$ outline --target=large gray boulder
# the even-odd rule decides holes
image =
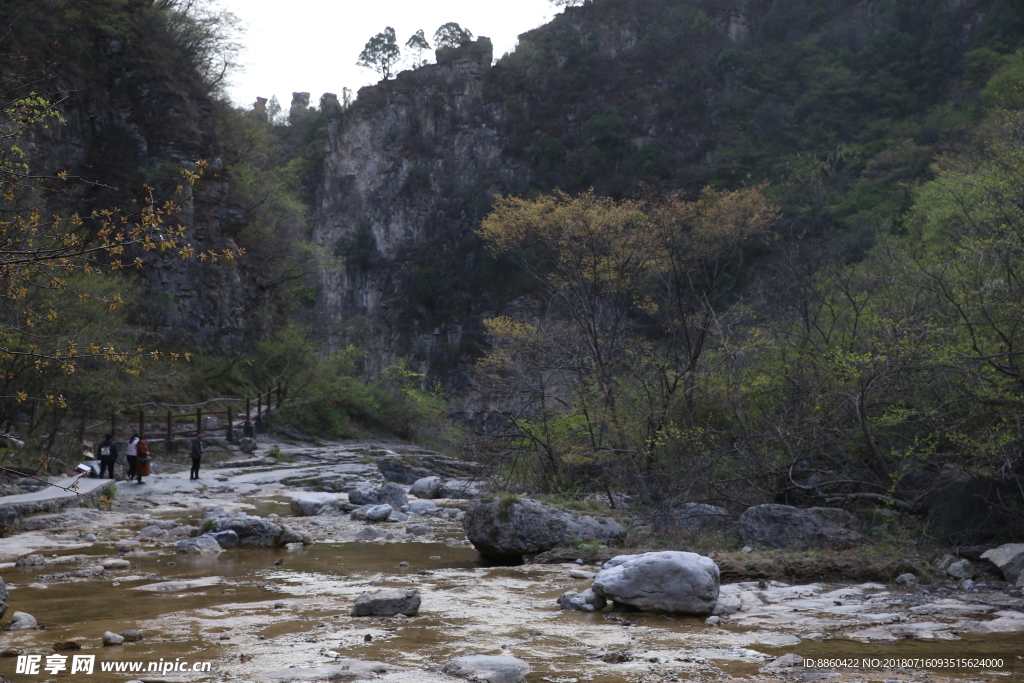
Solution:
[[[446,663],[442,669],[443,673],[476,682],[497,683],[524,683],[526,674],[530,671],[529,665],[523,660],[508,656],[472,655],[455,658]]]
[[[982,554],[981,558],[987,560],[999,568],[1007,582],[1015,583],[1024,576],[1024,543],[1014,543],[1012,544],[1005,544],[997,548],[991,549]]]
[[[27,630],[36,628],[38,624],[36,619],[31,615],[27,613],[18,611],[13,613],[11,623],[8,627],[9,630]]]
[[[860,522],[853,514],[838,508],[817,508],[799,509],[791,506],[776,504],[764,504],[750,507],[740,516],[739,523],[740,534],[745,545],[764,548],[804,550],[814,548],[846,548],[863,543],[864,539],[858,531]]]
[[[437,476],[428,476],[415,481],[410,488],[409,494],[421,499],[433,499],[438,497],[438,492],[441,485],[441,478]]]
[[[417,614],[421,603],[420,593],[414,590],[386,589],[370,593],[364,593],[359,596],[351,611],[351,616],[394,616],[400,614],[407,616],[413,616]]]
[[[314,516],[324,514],[336,510],[338,505],[339,501],[333,494],[320,492],[315,493],[303,493],[293,496],[290,502],[291,508],[293,513],[298,516]]]
[[[214,523],[210,530],[211,534],[217,534],[226,531],[233,531],[238,537],[240,547],[279,547],[291,542],[302,542],[307,545],[312,542],[311,537],[303,532],[297,532],[260,517],[244,515],[218,517],[214,519]]]
[[[628,531],[612,519],[577,516],[542,504],[534,500],[512,496],[494,496],[476,499],[470,504],[463,520],[463,525],[469,539],[482,555],[495,558],[520,559],[523,555],[539,553],[577,540],[586,541],[596,540],[609,544],[622,543]]]
[[[390,482],[376,489],[361,487],[355,489],[348,494],[349,503],[362,506],[386,504],[397,510],[408,503],[408,498],[403,488],[394,482]]]
[[[711,559],[694,553],[677,551],[662,551],[631,555],[619,555],[605,563],[593,583],[592,590],[598,596],[645,611],[649,611],[704,616],[710,615],[715,608],[719,594],[720,576],[718,567]]]

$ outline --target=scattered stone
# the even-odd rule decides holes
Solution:
[[[71,576],[83,578],[89,578],[105,575],[105,568],[101,565],[93,565],[91,566],[84,567],[73,572],[71,572]]]
[[[229,633],[222,633],[219,637],[220,640],[230,640],[231,636]]]
[[[524,683],[526,674],[530,671],[529,665],[523,660],[508,656],[471,655],[452,659],[443,666],[442,673],[474,681],[485,681],[489,683]]]
[[[374,541],[383,538],[386,534],[381,530],[372,526],[368,526],[363,529],[355,536],[356,540],[367,541]]]
[[[587,541],[596,540],[610,544],[618,543],[625,539],[627,529],[611,519],[577,516],[542,504],[532,499],[510,496],[494,496],[474,500],[470,505],[463,522],[468,538],[481,554],[489,557],[518,559],[527,554],[536,554],[576,540]]]
[[[408,561],[402,561],[397,565],[400,567],[406,567],[410,566]]]
[[[274,565],[279,566],[284,564],[284,562],[283,558],[277,560],[273,563]]]
[[[224,577],[218,576],[210,576],[189,580],[171,581],[161,582],[133,587],[129,590],[138,590],[152,592],[172,593],[199,588],[206,588],[215,585],[221,584],[225,582]]]
[[[382,522],[388,520],[390,516],[394,513],[394,508],[386,504],[379,504],[371,507],[364,512],[364,518],[370,522]]]
[[[585,580],[589,579],[593,579],[596,575],[592,572],[578,569],[574,569],[569,571],[568,576],[573,579]]]
[[[750,507],[740,516],[739,525],[740,533],[745,545],[779,549],[844,548],[862,543],[864,539],[856,530],[860,524],[857,518],[847,511],[837,508],[817,508],[799,509],[788,505],[764,504]]]
[[[205,509],[201,518],[203,520],[212,519],[216,519],[224,517],[231,517],[235,515],[220,506],[213,506]]]
[[[597,595],[641,610],[707,616],[712,614],[719,596],[719,569],[711,559],[694,553],[675,551],[663,551],[631,555],[620,555],[605,563],[591,588]]]
[[[34,617],[28,613],[17,611],[12,616],[12,623],[7,627],[11,630],[25,630],[37,628],[38,623]]]
[[[273,670],[266,670],[252,675],[251,679],[260,683],[306,682],[375,680],[382,674],[401,671],[401,667],[385,663],[343,658],[339,658],[329,665],[314,667],[291,667]],[[243,654],[241,662],[250,660],[252,656]]]
[[[721,622],[721,616],[714,615],[709,617],[705,621],[706,625],[718,626]]]
[[[803,666],[803,657],[794,653],[790,653],[777,658],[771,662],[763,666],[761,670],[768,671],[778,671]]]
[[[286,603],[282,601],[279,601],[274,604],[274,608],[277,609],[281,609],[285,607],[286,607]]]
[[[437,555],[433,556],[429,556],[429,560],[437,561],[442,559],[441,556],[435,556]]]
[[[488,482],[462,479],[452,479],[444,482],[439,486],[436,497],[447,499],[474,499],[488,492],[490,488]]]
[[[214,518],[214,523],[210,530],[214,534],[225,531],[234,531],[238,537],[240,547],[280,547],[289,542],[295,542],[312,543],[312,538],[303,532],[297,532],[260,517],[242,514],[237,516],[224,516]]]
[[[103,646],[117,646],[122,645],[125,641],[125,637],[110,631],[106,631],[103,635]]]
[[[143,638],[143,631],[136,629],[129,629],[121,632],[121,636],[124,638],[125,642],[140,642]]]
[[[108,558],[102,561],[102,567],[106,570],[123,570],[131,568],[131,564],[128,560],[120,558]]]
[[[118,553],[124,554],[132,552],[140,549],[142,544],[138,541],[133,539],[131,540],[126,540],[118,542],[117,549]]]
[[[176,538],[186,538],[191,537],[198,531],[197,527],[186,525],[176,526],[171,530]]]
[[[5,657],[5,658],[21,656],[24,652],[24,648],[7,648],[0,652],[0,657]]]
[[[601,660],[607,663],[615,664],[629,662],[634,659],[633,653],[627,649],[617,649],[600,656]]]
[[[352,609],[351,616],[393,616],[400,614],[407,616],[413,616],[417,614],[421,603],[421,598],[419,592],[415,590],[386,589],[370,593],[364,593],[360,595]]]
[[[740,552],[746,554],[752,552],[753,552],[753,548],[750,546],[745,545],[741,550]]]
[[[244,437],[239,440],[238,446],[243,453],[250,454],[254,453],[257,449],[257,443],[255,439],[250,437]]]
[[[952,563],[946,570],[946,574],[958,580],[971,579],[975,576],[975,571],[973,565],[970,560],[964,559]]]
[[[588,611],[586,612],[599,611],[606,607],[607,603],[605,598],[596,594],[590,587],[581,594],[574,589],[567,592],[560,597],[557,602],[562,609],[569,610]]]
[[[740,612],[743,606],[741,601],[738,597],[732,596],[724,596],[720,595],[712,612],[712,616],[728,616]]]
[[[417,536],[424,536],[432,533],[431,527],[427,524],[414,524],[406,526],[406,532]]]
[[[420,501],[416,501],[409,504],[407,512],[418,515],[425,515],[438,510],[438,506],[431,501],[422,500]]]
[[[440,477],[434,476],[430,476],[416,480],[410,488],[409,494],[421,499],[432,499],[437,498],[441,483]]]
[[[176,537],[171,529],[166,529],[155,525],[151,525],[146,527],[139,532],[139,539],[158,542],[175,541]]]
[[[401,522],[408,521],[409,517],[408,514],[398,510],[393,510],[387,520],[387,521],[392,522]]]
[[[304,548],[304,544],[300,542],[293,542],[285,544],[284,549],[288,552],[296,552],[301,550]]]
[[[42,555],[34,554],[20,557],[15,561],[15,566],[20,567],[37,566],[45,564],[45,559]]]
[[[177,552],[182,554],[197,555],[216,555],[222,553],[223,549],[220,545],[217,540],[207,535],[185,539],[178,541],[176,548]]]
[[[325,514],[336,510],[339,502],[338,498],[334,495],[329,493],[302,493],[292,497],[290,504],[292,512],[298,516],[315,516]]]
[[[91,533],[84,535],[83,540],[87,542],[94,542],[98,539],[97,538],[96,534]]]
[[[52,648],[54,652],[69,651],[76,651],[82,649],[80,644],[75,641],[66,641],[62,642],[57,642],[53,643]]]
[[[999,568],[1006,580],[1011,583],[1016,583],[1019,579],[1024,578],[1024,543],[1015,543],[1011,544],[1005,544],[997,548],[991,549],[982,554],[981,558],[987,560]]]
[[[905,586],[909,587],[914,585],[919,581],[916,575],[910,572],[899,575],[894,582],[898,585]]]

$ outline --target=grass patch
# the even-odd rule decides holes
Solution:
[[[510,518],[512,506],[516,504],[521,498],[516,494],[508,493],[501,493],[497,495],[498,507],[498,518],[507,522]]]

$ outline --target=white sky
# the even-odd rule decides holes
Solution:
[[[434,31],[442,24],[453,21],[472,32],[474,37],[487,36],[494,42],[495,59],[514,49],[519,34],[546,23],[559,10],[547,0],[391,0],[384,2],[339,0],[221,0],[218,5],[239,17],[245,29],[241,39],[245,47],[240,59],[244,66],[232,76],[228,93],[235,104],[247,107],[259,96],[269,98],[275,94],[286,112],[293,92],[311,92],[311,104],[316,105],[323,92],[341,93],[343,86],[355,91],[380,79],[376,72],[354,65],[368,39],[390,26],[394,27],[401,48],[415,31],[422,28],[431,45]]]

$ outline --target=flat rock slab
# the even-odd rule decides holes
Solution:
[[[443,673],[476,682],[499,683],[523,683],[530,668],[526,662],[517,658],[505,656],[471,655],[457,658],[449,661],[442,669]]]
[[[379,662],[350,659],[340,659],[337,664],[326,666],[303,668],[287,668],[265,671],[252,676],[253,680],[265,683],[286,683],[292,681],[326,681],[371,680],[376,679],[379,675],[402,670],[401,667]]]
[[[152,592],[176,592],[208,587],[225,583],[224,577],[217,576],[181,581],[172,581],[148,584],[142,586],[132,587],[131,590],[140,590]]]

